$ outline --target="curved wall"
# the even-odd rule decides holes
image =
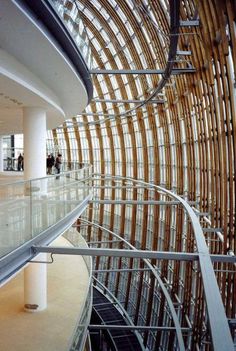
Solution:
[[[49,147],[56,145],[63,151],[64,157],[71,161],[76,160],[93,164],[95,172],[130,177],[154,183],[175,191],[190,201],[196,201],[195,207],[207,217],[213,228],[220,228],[215,232],[206,234],[210,252],[219,253],[236,252],[235,231],[235,153],[236,149],[235,136],[236,131],[235,118],[236,87],[235,82],[236,60],[235,5],[234,1],[203,0],[197,1],[186,0],[180,3],[181,20],[200,19],[200,25],[181,27],[180,31],[178,51],[191,51],[191,55],[177,55],[176,68],[183,68],[192,66],[196,68],[196,73],[177,75],[171,77],[160,95],[156,97],[159,103],[150,103],[124,117],[116,116],[136,106],[126,100],[143,100],[150,95],[160,79],[159,75],[94,75],[94,99],[86,110],[86,113],[66,122],[63,129],[54,130],[49,136]],[[143,2],[103,0],[91,1],[79,0],[78,2],[89,37],[94,58],[93,68],[102,69],[164,69],[166,64],[169,40],[168,1]],[[178,216],[178,209],[174,215],[168,210],[152,209],[135,205],[95,205],[87,212],[87,218],[114,231],[131,238],[131,243],[138,243],[143,248],[180,250],[180,237],[188,225],[183,214]],[[235,317],[235,291],[234,266],[218,264],[215,268],[228,319]],[[99,198],[143,200],[150,198],[148,190],[110,188],[97,190]],[[191,296],[187,296],[187,291],[194,280],[191,274],[198,274],[189,267],[186,272],[183,296],[190,304],[185,309],[191,309]],[[196,330],[200,328],[198,321],[204,308],[200,306],[193,318]],[[203,306],[201,284],[196,287],[197,294],[195,303]],[[191,233],[186,238],[189,252],[194,249]],[[174,274],[181,280],[180,267],[174,266]],[[201,330],[195,333],[195,340],[201,340]],[[96,235],[101,241],[103,233],[98,230]],[[88,240],[93,236],[92,231],[88,228]],[[164,229],[156,224],[161,222],[165,223]],[[207,227],[207,222],[201,219],[203,227]],[[168,275],[165,269],[161,273]],[[149,236],[156,239],[149,240]],[[116,185],[111,182],[109,186]]]

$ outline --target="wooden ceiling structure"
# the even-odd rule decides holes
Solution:
[[[182,196],[188,201],[194,202],[203,228],[212,228],[205,236],[211,254],[236,254],[235,228],[236,112],[236,3],[232,0],[184,0],[180,2],[180,22],[179,33],[170,33],[170,21],[169,0],[77,0],[77,5],[86,28],[93,56],[92,70],[133,70],[133,74],[93,74],[94,97],[84,113],[74,117],[52,133],[59,149],[65,149],[64,157],[69,161],[76,160],[92,164],[96,174],[127,177],[162,186]],[[107,183],[101,177],[99,193],[99,199],[123,200],[123,204],[92,204],[87,214],[87,219],[107,228],[129,239],[132,245],[138,244],[141,249],[180,251],[183,247],[184,212],[177,207],[174,212],[166,205],[164,212],[158,206],[154,207],[125,204],[126,200],[141,200],[160,199],[160,195],[145,188],[140,192],[137,186],[130,190],[125,180]],[[191,323],[193,333],[188,350],[197,350],[204,338],[204,350],[212,350],[207,328],[203,329],[204,300],[201,284],[196,277],[195,296],[190,293],[194,275],[199,275],[191,264],[187,262],[183,272],[178,262],[173,265],[171,279],[168,272],[170,266],[167,261],[161,265],[161,276],[170,282],[172,298],[178,293],[180,285],[184,285],[181,308],[187,316],[192,314]],[[234,321],[236,312],[236,289],[235,268],[233,264],[217,263],[214,267],[227,317]],[[162,77],[160,74],[140,74],[137,70],[164,70],[167,64],[171,35],[178,37],[177,53],[173,60],[173,69],[186,69],[187,73],[171,74],[160,91],[154,93]],[[101,241],[109,238],[99,229],[93,230],[88,226],[87,234],[89,242],[96,237]],[[186,229],[186,252],[193,252],[195,244],[190,230]],[[158,323],[163,323],[165,306],[160,299]],[[139,320],[141,297],[136,302],[135,322]],[[161,339],[157,337],[152,350],[161,350]],[[174,338],[170,334],[168,347],[176,350]],[[117,275],[115,293],[119,296],[118,289],[121,276]],[[151,307],[146,310],[146,324],[151,318]],[[144,277],[141,273],[138,283],[141,291]],[[125,306],[131,294],[127,284]],[[97,258],[96,269],[100,267],[101,259]],[[111,260],[106,260],[106,266],[111,268]],[[104,283],[109,286],[108,272]],[[160,228],[160,220],[163,224],[164,235]],[[150,293],[154,294],[154,288],[151,283]],[[143,335],[147,346],[148,336]],[[126,278],[131,282],[131,272]],[[197,71],[188,73],[191,67]],[[196,307],[191,313],[192,305]]]

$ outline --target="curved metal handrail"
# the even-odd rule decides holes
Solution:
[[[99,176],[102,178],[107,178],[113,180],[115,179],[120,180],[124,180],[145,185],[163,192],[180,202],[188,214],[191,221],[197,248],[199,259],[200,269],[202,277],[203,287],[204,291],[209,323],[213,346],[215,351],[227,350],[228,351],[233,351],[234,347],[225,311],[217,282],[210,257],[208,248],[206,244],[203,232],[197,216],[195,212],[185,200],[178,195],[160,186],[131,178],[128,178],[120,176],[105,175],[94,173],[93,176]]]
[[[44,177],[32,178],[31,178],[27,180],[21,179],[23,180],[18,180],[6,183],[5,181],[2,185],[0,182],[0,188],[1,186],[5,186],[16,185],[25,183],[25,184],[31,181],[38,181],[55,178],[59,175],[57,174],[54,174],[50,175],[45,175]],[[82,168],[75,169],[68,171],[63,171],[59,174],[62,176],[68,176],[80,170],[86,170],[92,169],[92,165],[85,163],[84,163]],[[82,181],[87,179],[88,178],[84,178],[80,180]]]
[[[2,184],[1,199],[0,203],[1,207],[1,228],[0,233],[1,239],[4,238],[4,245],[1,246],[0,255],[0,284],[5,283],[8,278],[23,266],[33,257],[32,246],[36,244],[46,245],[69,228],[85,209],[91,197],[90,193],[89,186],[81,192],[81,183],[85,182],[89,184],[91,178],[86,170],[91,168],[86,166],[86,168],[59,174],[67,181],[53,180],[53,176],[49,176],[41,178],[7,184]],[[47,210],[49,205],[54,209],[53,212]],[[68,191],[70,185],[72,185],[72,191]],[[63,194],[59,199],[54,198]],[[75,187],[76,182],[80,185]],[[52,188],[52,183],[55,184]]]
[[[104,123],[108,120],[113,119],[117,117],[128,117],[127,115],[135,111],[145,105],[157,95],[163,88],[167,82],[170,77],[175,61],[176,51],[177,53],[178,36],[180,24],[179,16],[180,14],[180,0],[174,0],[176,1],[169,0],[170,10],[170,43],[168,57],[166,66],[162,77],[154,91],[151,95],[139,104],[132,108],[122,113],[117,114],[111,117],[105,118],[101,120],[89,122],[78,122],[77,125],[94,125]]]
[[[185,349],[182,332],[181,331],[181,327],[172,301],[167,289],[166,288],[162,280],[156,271],[156,270],[149,261],[148,259],[143,259],[144,261],[150,269],[155,277],[157,279],[160,286],[169,306],[170,311],[176,329],[176,333],[179,345],[179,347],[180,351],[184,351]],[[114,236],[125,243],[125,244],[133,250],[136,250],[136,248],[122,237],[106,228],[101,226],[97,224],[86,220],[82,218],[81,217],[81,221],[92,225],[98,228],[106,231],[113,236]]]

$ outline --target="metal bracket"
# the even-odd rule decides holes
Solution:
[[[52,264],[54,261],[53,257],[53,253],[50,253],[51,261],[43,261],[33,260],[29,260],[26,262],[33,263],[48,264]],[[33,250],[36,251],[34,247],[33,246]]]
[[[180,20],[179,25],[180,23],[180,27],[188,27],[199,26],[200,22],[199,20],[185,20],[187,21]]]

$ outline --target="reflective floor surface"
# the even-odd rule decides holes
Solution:
[[[54,257],[54,263],[47,266],[48,268],[48,308],[42,312],[34,313],[24,312],[23,307],[24,303],[23,290],[24,281],[23,278],[23,272],[19,273],[18,275],[0,289],[0,350],[5,351],[63,351],[67,350],[68,342],[72,334],[80,313],[80,310],[86,294],[88,282],[88,273],[84,262],[82,256],[74,256],[58,255]],[[52,246],[66,246],[71,245],[63,237],[56,240]]]

